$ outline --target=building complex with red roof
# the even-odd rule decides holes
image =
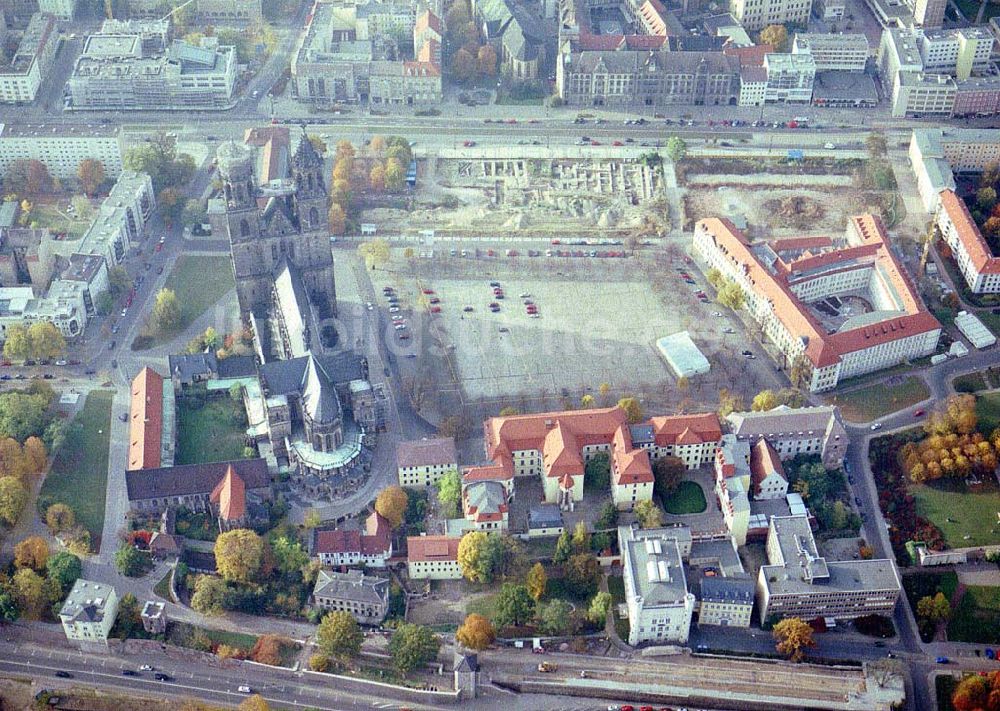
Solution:
[[[833,389],[842,380],[932,354],[937,346],[942,326],[926,308],[905,269],[892,252],[884,225],[876,216],[864,215],[850,218],[844,240],[802,243],[798,241],[751,244],[730,221],[718,217],[698,221],[693,240],[695,252],[707,266],[740,287],[748,310],[767,337],[777,345],[784,357],[784,366],[801,368],[812,393]],[[856,296],[851,302],[868,304],[863,313],[846,312],[849,318],[838,324],[826,323],[810,308],[810,304]]]
[[[134,378],[131,385],[129,424],[128,471],[159,467],[163,465],[164,383],[163,377],[150,367],[144,367]]]
[[[363,564],[374,567],[384,567],[393,552],[391,526],[387,519],[374,511],[366,520],[364,530],[333,529],[329,530],[314,529],[309,545],[310,555],[319,559],[322,564],[328,566],[342,566]]]
[[[467,468],[463,477],[465,484],[482,481],[501,481],[508,492],[513,492],[513,479],[517,476],[539,476],[542,480],[546,501],[570,509],[583,498],[583,482],[586,463],[599,453],[606,453],[610,459],[613,502],[621,509],[631,509],[637,502],[651,499],[653,486],[651,460],[668,455],[680,456],[691,469],[711,460],[721,435],[721,424],[714,414],[653,418],[645,423],[629,425],[624,409],[616,407],[489,418],[484,424],[484,445],[490,464]]]
[[[995,255],[973,219],[963,199],[950,189],[945,189],[939,193],[939,205],[935,218],[935,224],[942,237],[951,249],[955,259],[972,293],[1000,293],[1000,256]]]

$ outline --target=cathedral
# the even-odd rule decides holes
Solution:
[[[337,311],[333,264],[328,227],[328,194],[324,177],[324,162],[303,132],[294,151],[290,150],[288,128],[275,126],[248,133],[248,142],[262,135],[266,137],[256,152],[253,146],[232,142],[221,144],[217,154],[219,177],[222,183],[222,195],[208,211],[213,234],[229,241],[238,298],[242,316],[260,321],[274,316],[276,281],[289,280],[308,301],[308,309],[317,322],[334,317]],[[320,334],[312,333],[314,349]],[[265,164],[258,170],[254,170],[259,159]]]

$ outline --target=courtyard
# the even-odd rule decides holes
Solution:
[[[242,405],[232,400],[227,393],[206,397],[203,390],[187,393],[177,398],[177,447],[175,457],[175,465],[235,460],[244,458],[246,418]]]

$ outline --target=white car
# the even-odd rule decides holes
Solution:
[[[870,426],[870,429],[873,431],[881,429],[882,425],[882,423],[875,423]]]
[[[153,670],[153,666],[146,664],[144,664],[139,667],[140,671],[151,671]]]
[[[393,326],[395,330],[402,330],[406,328],[406,324],[404,323],[397,323]]]
[[[237,688],[239,692],[245,694],[251,694],[252,692],[252,688],[247,685],[241,685]]]
[[[390,306],[389,311],[391,313],[398,313],[400,310],[398,306]]]
[[[722,317],[723,315],[721,312],[717,311],[713,311],[712,314],[713,316],[718,317]]]

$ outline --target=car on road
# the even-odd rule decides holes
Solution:
[[[985,655],[987,659],[994,660],[996,659],[996,655],[995,651],[991,648],[987,647],[984,651],[984,655]]]
[[[240,693],[249,694],[253,693],[251,687],[247,685],[241,685],[237,688]]]
[[[462,143],[464,147],[474,147],[476,144],[476,142],[472,140],[466,140]]]
[[[433,306],[429,309],[431,313],[441,313],[441,309],[442,310],[440,306]]]
[[[428,295],[432,295],[435,293],[433,289],[425,288],[421,290],[423,294]]]
[[[158,267],[157,272],[158,275],[162,274],[164,270],[164,268],[162,265]]]
[[[558,670],[558,666],[549,662],[542,661],[537,666],[537,671],[544,673],[550,673]]]
[[[950,661],[948,657],[944,656],[939,656],[934,660],[938,664],[948,664]]]
[[[881,429],[882,425],[882,423],[875,423],[870,426],[870,430],[875,431]]]
[[[59,678],[73,678],[72,674],[66,671],[62,670],[57,670],[54,675]]]
[[[156,680],[163,682],[167,682],[173,680],[170,676],[164,673],[157,673],[154,675]]]
[[[60,359],[60,360],[55,361],[54,365],[59,366],[64,366],[68,365],[68,361]]]
[[[914,417],[923,417],[926,413],[925,409],[921,408],[916,409],[913,413]]]
[[[163,243],[161,242],[156,244],[155,248],[155,252],[161,252],[163,248]]]
[[[441,303],[441,299],[438,297],[434,296],[429,299],[429,303],[433,305],[433,304],[437,304]]]
[[[463,311],[467,313],[475,311],[473,310],[475,309],[471,306],[465,306],[463,309]]]
[[[113,351],[117,345],[116,340],[112,340],[108,345],[108,349],[109,351]]]
[[[136,671],[129,669],[122,669],[120,673],[124,676],[129,676],[133,677],[138,675]]]
[[[140,666],[140,671],[153,671],[154,668],[150,665],[146,664]]]
[[[723,315],[721,312],[717,311],[713,311],[712,314],[713,316],[718,317],[722,317]]]

